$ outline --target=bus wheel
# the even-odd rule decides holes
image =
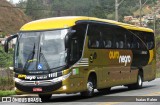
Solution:
[[[45,102],[50,100],[52,96],[52,94],[39,94],[39,98],[41,98],[42,102]]]
[[[111,87],[107,88],[99,89],[96,89],[101,93],[106,94],[110,92]]]
[[[139,72],[137,78],[137,82],[134,84],[128,85],[128,88],[131,89],[138,89],[142,88],[143,84],[143,76],[141,72]]]
[[[139,73],[137,79],[136,88],[142,88],[143,84],[143,78],[142,73]]]
[[[83,92],[81,92],[81,96],[89,97],[93,96],[94,92],[95,84],[95,80],[90,76],[87,83],[87,90]]]

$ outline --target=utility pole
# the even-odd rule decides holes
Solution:
[[[140,6],[140,26],[142,26],[142,2],[143,1],[139,0]]]
[[[115,0],[115,20],[118,21],[118,8],[119,4],[118,6],[118,0]]]
[[[115,0],[115,20],[118,21],[119,20],[118,13],[118,9],[120,5],[124,0],[121,0],[119,3],[118,0]]]

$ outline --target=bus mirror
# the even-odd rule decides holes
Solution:
[[[71,30],[71,35],[77,32],[76,31],[76,30]]]
[[[17,33],[16,35],[13,35],[7,38],[6,39],[4,43],[4,50],[7,54],[8,52],[9,46],[8,46],[10,41],[13,39],[18,37]]]
[[[65,48],[68,48],[69,46],[69,41],[71,37],[75,32],[76,34],[76,30],[71,30],[65,37]]]
[[[68,48],[69,46],[69,35],[66,35],[65,40],[65,48]]]

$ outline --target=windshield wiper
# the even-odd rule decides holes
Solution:
[[[48,70],[50,69],[49,65],[44,55],[41,51],[41,45],[40,47],[40,51],[39,60],[40,63],[41,59],[42,58]]]
[[[34,58],[35,52],[35,44],[34,42],[34,46],[32,51],[29,55],[24,66],[24,69],[27,69],[29,67],[30,63],[29,61]]]

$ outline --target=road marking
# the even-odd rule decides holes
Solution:
[[[123,102],[104,102],[100,104],[97,105],[112,105],[121,103]]]
[[[102,103],[97,105],[113,105],[122,103],[124,102],[106,102]],[[142,96],[160,96],[160,92],[154,92],[152,93],[147,94],[143,95],[139,95]],[[122,101],[127,102],[129,102],[131,99],[130,98],[126,100],[122,100]]]
[[[160,95],[160,92],[154,92],[152,93],[144,95],[146,96],[155,96]]]

